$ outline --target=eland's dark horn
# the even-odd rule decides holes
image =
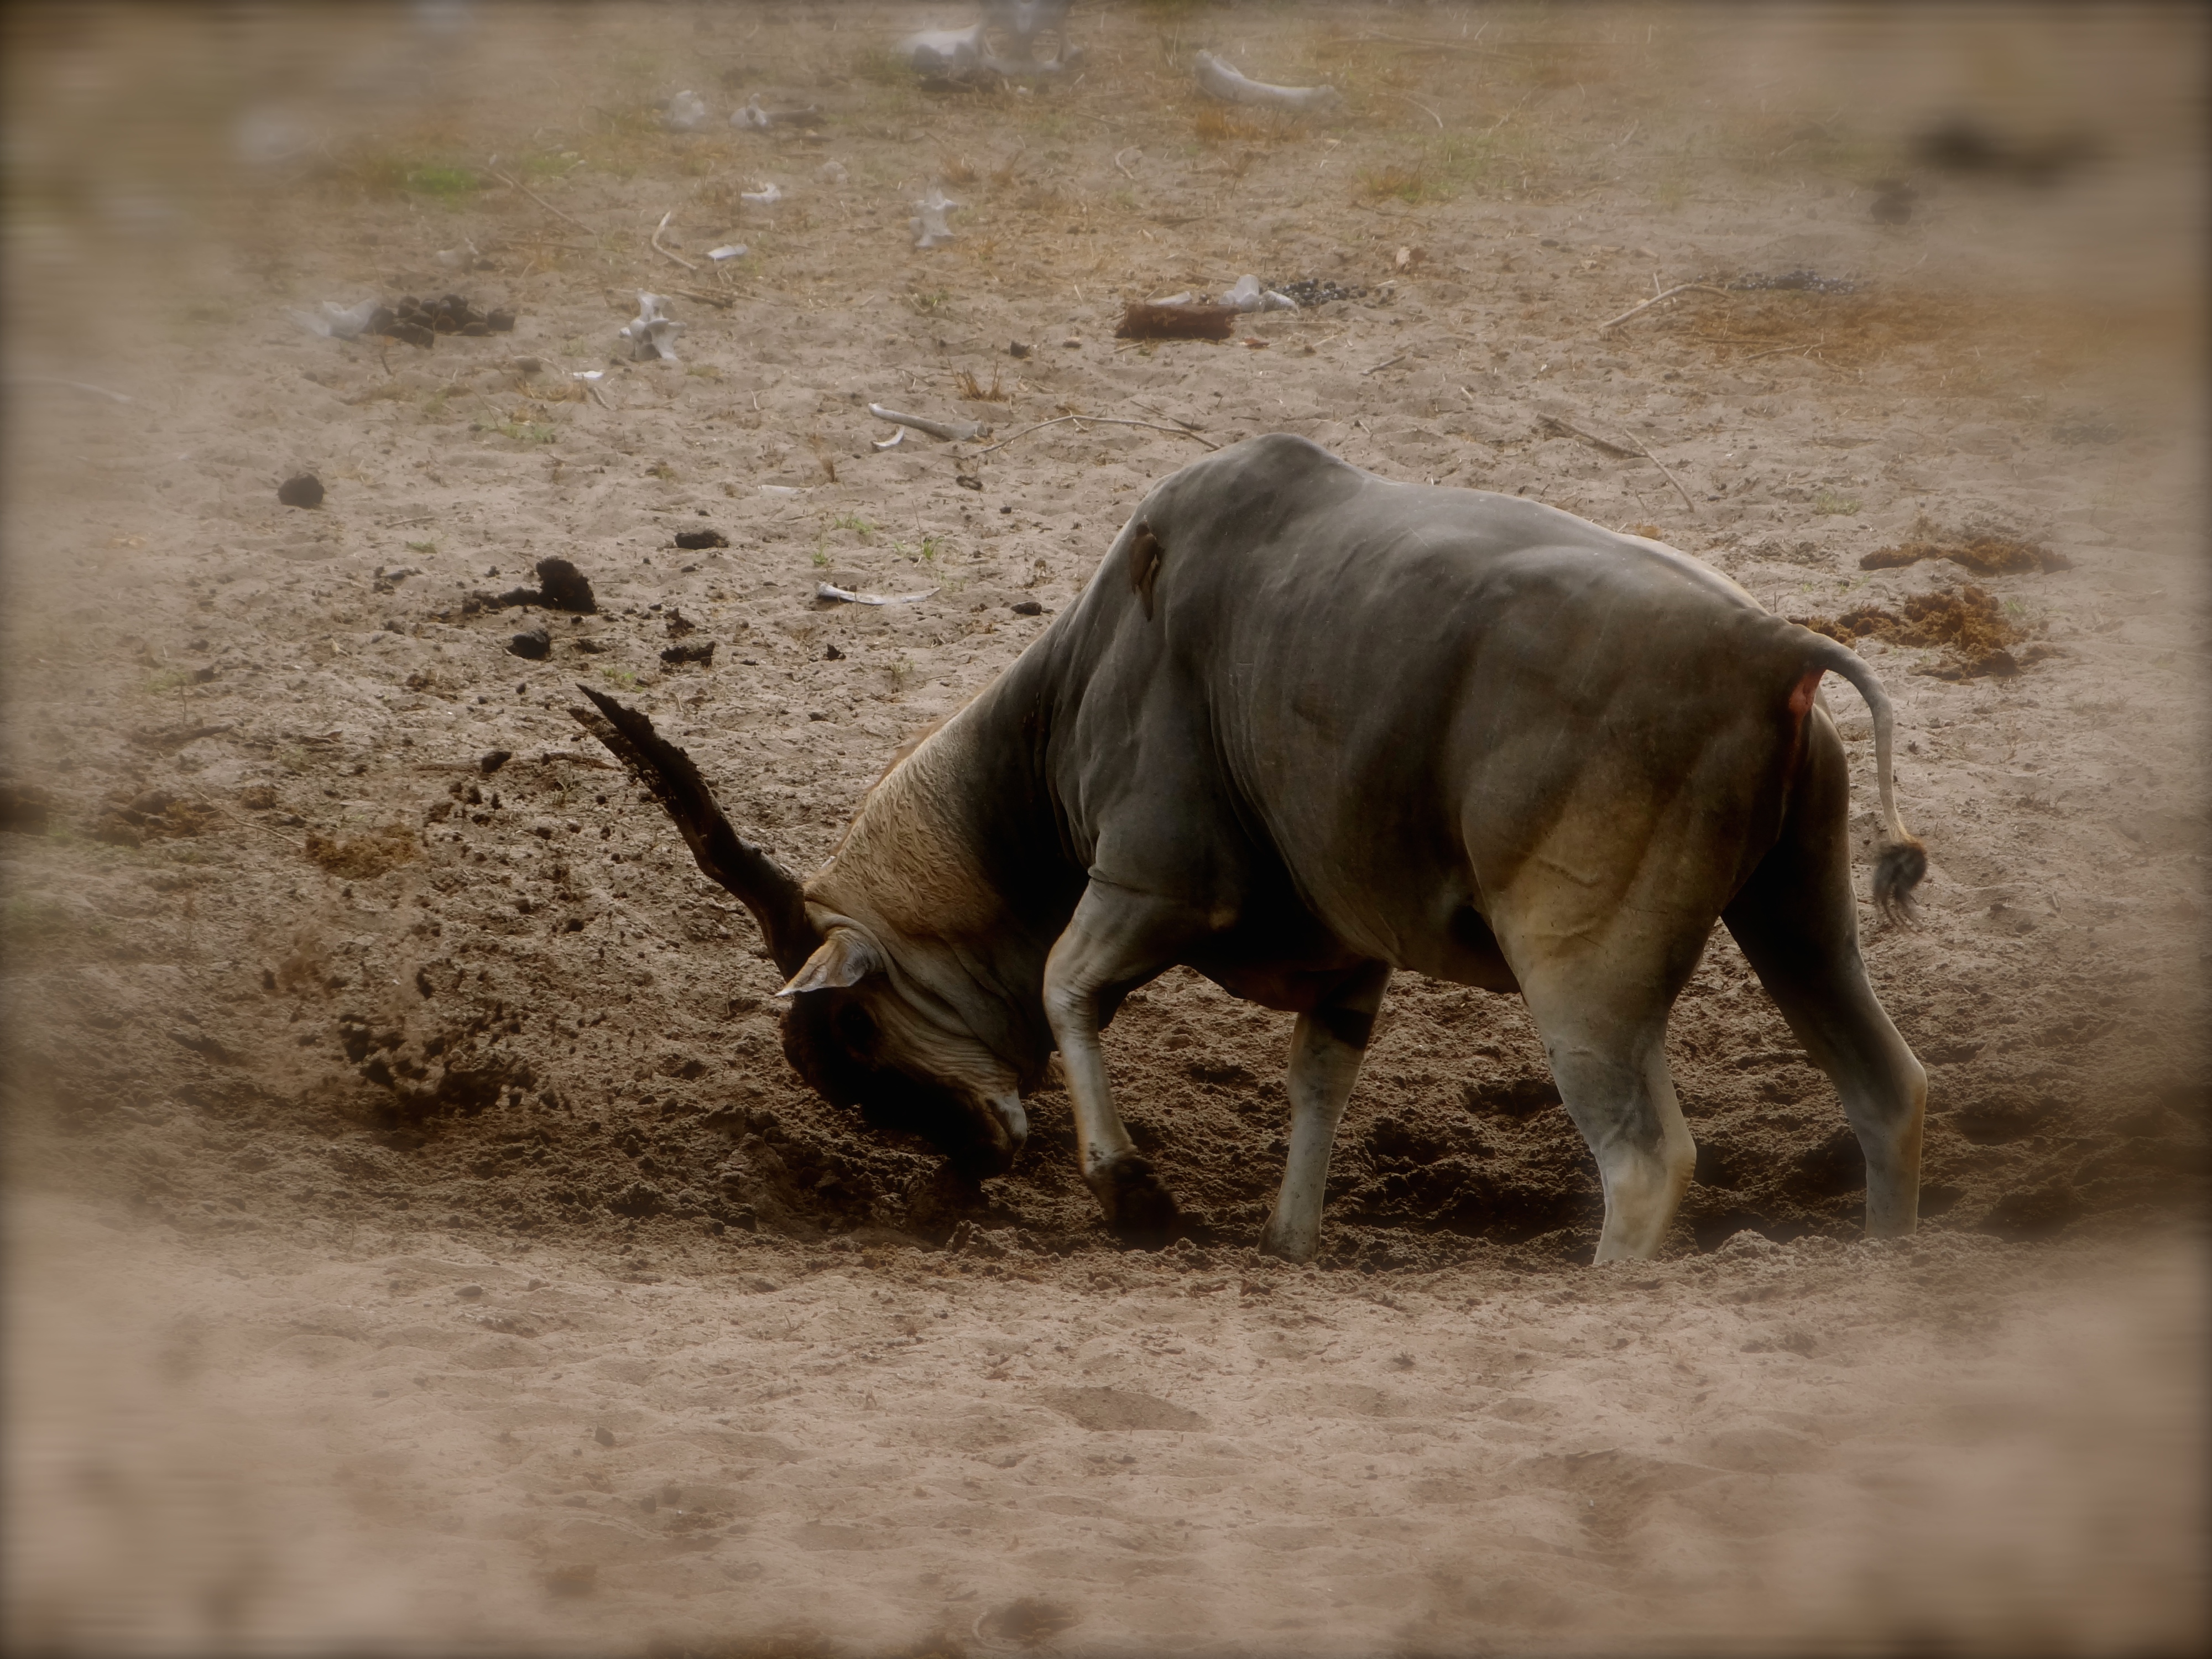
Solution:
[[[808,918],[800,883],[770,854],[737,834],[690,756],[656,732],[649,718],[585,685],[578,686],[595,708],[569,708],[571,715],[605,745],[669,813],[703,873],[738,897],[756,917],[776,965],[787,978],[795,974],[822,940]]]

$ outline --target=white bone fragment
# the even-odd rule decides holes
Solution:
[[[890,450],[897,447],[904,441],[908,428],[901,425],[890,439],[878,442],[872,441],[872,449],[879,453]]]
[[[946,222],[945,215],[948,210],[959,206],[959,203],[945,196],[940,187],[933,185],[928,196],[914,203],[918,213],[909,220],[909,228],[916,235],[915,247],[923,250],[933,249],[953,239],[956,234]]]
[[[778,185],[772,181],[764,184],[761,191],[740,193],[739,199],[748,204],[764,207],[772,205],[782,199],[783,193]]]
[[[668,130],[677,131],[691,131],[702,125],[707,118],[707,107],[703,100],[694,92],[687,89],[680,92],[671,100],[663,116],[663,125]]]
[[[1072,0],[982,0],[983,17],[968,29],[924,31],[902,40],[898,52],[912,68],[926,76],[959,78],[980,70],[1006,76],[1057,72],[1074,67],[1083,58],[1082,51],[1066,43],[1066,21]],[[1052,49],[1047,53],[1038,49],[1048,40]]]
[[[639,297],[639,316],[618,331],[619,337],[630,342],[634,357],[641,361],[678,361],[673,346],[674,338],[688,325],[665,315],[663,296],[641,291]]]
[[[1185,290],[1172,295],[1146,302],[1157,305],[1182,305],[1192,303],[1195,297],[1192,291]]]
[[[1201,89],[1216,99],[1240,104],[1302,110],[1329,108],[1340,101],[1340,94],[1334,87],[1291,88],[1252,81],[1212,53],[1201,51],[1194,58],[1194,76]]]
[[[779,496],[795,496],[805,493],[804,489],[799,487],[769,484],[763,484],[758,487],[762,493]]]
[[[321,315],[293,310],[288,313],[307,331],[326,338],[354,339],[362,334],[368,327],[380,303],[374,295],[349,308],[341,307],[332,301],[321,301]]]
[[[795,125],[817,120],[820,113],[818,107],[811,105],[798,109],[770,111],[763,107],[757,94],[749,95],[747,104],[732,112],[730,124],[734,127],[765,131],[779,124]]]
[[[817,597],[818,600],[839,601],[866,605],[878,606],[913,603],[931,597],[938,592],[937,588],[904,595],[885,596],[852,592],[825,582],[817,586]]]
[[[1262,290],[1255,276],[1247,273],[1219,297],[1218,303],[1233,307],[1242,313],[1277,310],[1297,310],[1296,302],[1276,290]]]
[[[825,183],[836,185],[843,185],[848,182],[849,177],[848,170],[842,162],[833,159],[825,161],[817,169],[816,176]]]
[[[1066,41],[1066,21],[1073,0],[982,0],[983,67],[999,73],[1053,72],[1076,65],[1083,52]],[[1048,39],[1053,48],[1048,56],[1040,56],[1038,46]]]
[[[589,383],[595,383],[604,379],[605,371],[601,370],[572,372],[572,378]]]
[[[972,422],[946,422],[902,413],[872,403],[868,405],[869,413],[877,418],[916,430],[945,441],[962,441],[988,435],[990,426]]]
[[[744,256],[748,251],[747,246],[742,244],[731,244],[708,251],[707,257],[711,260],[720,263],[729,259]]]
[[[981,21],[967,30],[923,31],[905,38],[898,52],[917,72],[933,76],[962,75],[982,66],[985,24]]]

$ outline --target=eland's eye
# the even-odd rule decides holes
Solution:
[[[832,1016],[831,1029],[837,1040],[857,1058],[865,1058],[872,1053],[878,1036],[877,1026],[864,1007],[855,1002],[847,1002]]]

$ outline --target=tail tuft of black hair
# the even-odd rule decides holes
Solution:
[[[1917,838],[1909,837],[1881,846],[1876,856],[1873,875],[1873,898],[1877,912],[1885,921],[1910,927],[1917,911],[1913,893],[1926,874],[1928,860],[1924,847]]]

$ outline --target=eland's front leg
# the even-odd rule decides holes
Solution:
[[[1179,1218],[1176,1206],[1149,1163],[1134,1147],[1114,1104],[1099,1038],[1104,996],[1146,982],[1172,962],[1182,945],[1204,930],[1204,919],[1187,905],[1093,881],[1047,959],[1043,986],[1044,1007],[1062,1062],[1073,1108],[1079,1169],[1118,1237],[1148,1249],[1170,1242]]]
[[[1285,1174],[1278,1198],[1259,1239],[1261,1253],[1293,1262],[1310,1261],[1318,1252],[1328,1167],[1335,1133],[1356,1080],[1390,970],[1386,963],[1374,963],[1363,967],[1357,976],[1322,1006],[1299,1017],[1293,1035],[1287,1084],[1291,1111],[1291,1129]]]

